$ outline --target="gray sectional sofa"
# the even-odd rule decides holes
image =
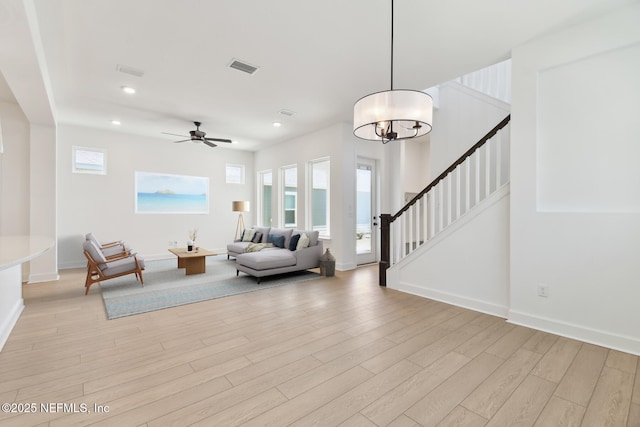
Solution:
[[[243,234],[244,241],[239,240],[227,245],[227,257],[235,257],[237,273],[243,272],[257,278],[259,284],[262,277],[278,274],[309,269],[319,267],[323,249],[323,245],[319,238],[319,231],[313,231],[275,228],[268,227],[253,227],[253,232],[262,234],[252,236],[252,241],[247,241],[246,229]],[[275,247],[269,247],[253,252],[246,251],[256,247],[255,243],[273,243]],[[308,247],[304,244],[308,238]]]

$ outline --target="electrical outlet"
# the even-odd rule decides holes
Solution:
[[[538,296],[542,297],[546,297],[545,298],[549,296],[549,287],[546,285],[540,284],[542,285],[538,285]]]

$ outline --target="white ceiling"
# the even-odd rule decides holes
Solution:
[[[55,117],[60,122],[113,130],[111,119],[121,120],[119,131],[173,140],[161,132],[188,134],[194,120],[201,121],[208,136],[235,139],[234,148],[254,150],[314,131],[337,122],[351,122],[353,103],[368,93],[390,88],[390,0],[23,0],[35,4],[39,31],[54,100]],[[633,1],[629,0],[395,0],[395,88],[424,89],[510,57],[512,48],[544,33],[575,23]],[[257,73],[249,75],[227,68],[233,57],[260,67]],[[145,71],[142,78],[115,71],[118,63]],[[135,95],[125,95],[119,88],[127,84],[138,90]],[[284,108],[298,113],[290,118],[278,113]],[[284,123],[279,129],[271,125],[275,120]]]

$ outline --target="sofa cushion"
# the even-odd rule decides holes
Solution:
[[[258,252],[240,254],[236,259],[237,263],[255,270],[265,270],[292,266],[296,265],[296,257],[292,251],[276,249],[266,249]]]
[[[313,246],[317,245],[319,238],[319,231],[315,230],[294,230],[293,235],[298,234],[303,235],[301,234],[306,234],[309,239],[309,246]]]
[[[262,243],[262,233],[258,231],[256,231],[251,241],[251,242],[256,243]]]
[[[281,247],[285,248],[288,247],[293,230],[294,229],[275,228],[271,228],[269,232],[269,234],[278,235],[282,235],[285,237],[284,241],[284,245]]]
[[[238,241],[228,244],[227,245],[227,252],[236,253],[242,253],[244,252],[246,248],[251,242],[244,242]]]

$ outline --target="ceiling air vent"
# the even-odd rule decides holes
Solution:
[[[233,59],[231,63],[230,62],[229,67],[250,74],[254,74],[258,69],[258,67],[249,64],[235,59]]]
[[[125,65],[122,65],[118,64],[116,68],[117,71],[123,73],[132,75],[137,77],[141,77],[144,75],[144,71]]]
[[[296,113],[293,111],[285,109],[281,109],[279,113],[282,115],[290,117],[294,116]]]

